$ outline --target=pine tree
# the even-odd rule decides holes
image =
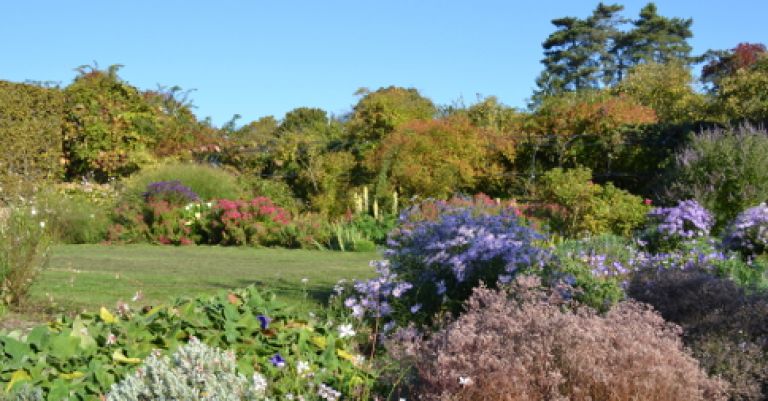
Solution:
[[[545,65],[545,69],[537,80],[537,84],[539,88],[535,97],[551,95],[568,91],[573,91],[590,88],[597,88],[606,83],[608,77],[604,76],[605,65],[611,63],[608,49],[618,32],[617,26],[621,21],[616,14],[624,8],[620,5],[606,5],[600,2],[591,16],[585,19],[581,19],[574,17],[563,17],[551,21],[558,29],[548,37],[542,45],[545,50],[545,57],[541,62]]]

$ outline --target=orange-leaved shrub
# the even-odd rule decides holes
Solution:
[[[585,401],[590,400],[613,401],[647,400],[662,401],[724,400],[724,382],[708,377],[700,368],[697,361],[683,351],[679,327],[666,322],[646,305],[631,301],[620,303],[604,315],[566,300],[558,290],[547,295],[539,289],[540,283],[537,278],[525,277],[518,279],[509,292],[478,287],[468,302],[466,312],[427,339],[410,348],[417,375],[413,389],[425,400]]]

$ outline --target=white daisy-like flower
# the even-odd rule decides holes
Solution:
[[[262,393],[266,391],[267,385],[268,384],[266,379],[264,376],[257,372],[256,371],[253,375],[253,383],[254,389],[258,392]]]
[[[343,324],[345,325],[341,325],[338,327],[339,333],[339,337],[342,338],[352,337],[356,335],[356,333],[353,328],[354,327],[350,324]]]
[[[471,377],[460,376],[458,380],[459,384],[462,386],[468,386],[473,384],[473,379],[472,381]]]
[[[298,361],[296,366],[296,370],[299,375],[302,375],[310,370],[310,364],[306,361],[300,361],[302,360]]]

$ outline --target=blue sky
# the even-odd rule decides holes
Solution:
[[[461,99],[469,105],[480,95],[494,95],[509,106],[522,107],[532,91],[535,79],[541,70],[541,42],[554,30],[549,20],[567,15],[587,17],[598,1],[567,0],[507,1],[392,0],[306,1],[163,1],[159,0],[55,1],[20,0],[3,2],[0,27],[0,79],[14,81],[56,81],[66,86],[75,76],[74,67],[95,62],[103,68],[111,64],[124,64],[120,76],[141,89],[156,89],[158,84],[194,89],[191,97],[201,118],[209,116],[219,126],[236,113],[242,115],[241,124],[266,115],[280,116],[295,107],[320,107],[336,115],[348,112],[357,100],[353,93],[360,87],[376,88],[391,85],[414,87],[438,104],[449,104]],[[672,0],[656,2],[661,15],[694,19],[692,44],[695,52],[733,47],[744,41],[768,43],[765,17],[768,13],[768,1],[760,0]],[[623,1],[625,16],[634,18],[646,1]]]

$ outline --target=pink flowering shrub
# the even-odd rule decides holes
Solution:
[[[208,243],[224,245],[245,245],[268,246],[282,245],[283,241],[283,230],[291,221],[289,213],[281,207],[274,205],[270,199],[265,197],[258,197],[249,201],[239,200],[218,200],[213,207],[208,217],[208,223],[206,229]]]
[[[121,242],[147,242],[166,245],[191,245],[199,242],[201,238],[199,231],[192,225],[192,221],[185,216],[185,208],[173,204],[165,200],[150,200],[139,206],[135,206],[127,204],[120,205],[116,210],[113,219],[117,221],[108,231],[108,241]]]
[[[693,358],[684,352],[678,326],[667,323],[647,306],[634,302],[622,302],[604,315],[540,291],[538,279],[520,276],[509,293],[478,287],[467,304],[467,312],[427,339],[403,344],[401,355],[409,355],[417,373],[412,390],[423,400],[486,400],[529,401],[533,400],[582,401],[592,400],[613,401],[653,400],[658,401],[697,401],[724,400],[724,382],[707,377]]]

